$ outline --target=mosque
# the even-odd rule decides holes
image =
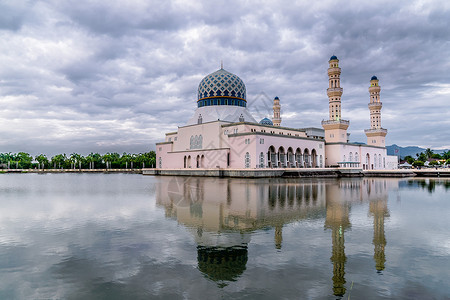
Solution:
[[[353,168],[368,170],[397,169],[397,157],[388,155],[385,146],[385,137],[388,131],[381,127],[381,107],[379,79],[375,76],[371,78],[369,87],[370,101],[368,105],[370,112],[370,129],[366,129],[367,144],[349,142],[349,136],[347,132],[350,122],[341,118],[341,97],[344,89],[340,86],[340,70],[338,58],[334,55],[330,58],[328,71],[329,83],[327,93],[329,100],[329,119],[322,121],[322,128],[291,128],[281,126],[282,117],[280,99],[276,96],[273,101],[273,119],[265,118],[258,122],[247,109],[246,88],[244,82],[237,76],[221,68],[202,79],[198,88],[197,108],[191,118],[175,132],[166,133],[165,141],[156,144],[157,169],[176,169],[193,168],[214,169],[218,168],[241,169],[250,168],[254,169],[273,168],[321,168],[330,167]]]

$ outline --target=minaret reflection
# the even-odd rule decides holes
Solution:
[[[374,199],[370,199],[369,209],[369,213],[373,216],[373,228],[374,232],[373,237],[374,253],[374,257],[375,265],[377,272],[381,273],[381,271],[385,269],[385,264],[386,260],[385,255],[385,250],[386,242],[384,226],[386,216],[389,217],[389,211],[387,205],[388,196],[386,192],[382,192],[385,190],[385,182],[381,181],[377,181],[375,184],[379,187],[375,190],[381,192]]]
[[[349,214],[350,206],[347,200],[351,200],[351,198],[347,199],[349,191],[343,186],[342,182],[338,185],[328,185],[326,192],[326,213],[325,228],[332,230],[332,255],[330,259],[333,264],[333,294],[336,296],[342,296],[346,293],[345,282],[345,266],[346,260],[344,240],[344,233],[351,225],[349,218]]]
[[[261,229],[274,228],[274,247],[281,250],[283,241],[282,230],[284,225],[302,219],[320,219],[325,217],[325,182],[310,180],[268,179],[260,179],[256,180],[248,179],[173,177],[159,177],[156,192],[157,204],[165,207],[166,217],[175,219],[186,227],[193,235],[197,244],[198,269],[208,278],[216,282],[221,287],[225,286],[231,281],[236,281],[245,272],[248,259],[248,245],[253,231]]]

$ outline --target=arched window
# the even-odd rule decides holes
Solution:
[[[245,168],[249,168],[250,166],[250,156],[249,152],[246,152],[245,157]]]
[[[191,136],[190,141],[190,149],[194,149],[195,145],[194,147],[194,136]]]
[[[163,158],[159,157],[159,168],[162,168],[162,159]]]
[[[323,168],[323,157],[324,156],[320,155],[320,168]]]
[[[353,162],[353,154],[351,151],[349,154],[349,162]]]
[[[346,156],[344,154],[343,158],[343,162],[346,162]]]
[[[381,169],[381,154],[379,154],[379,166]]]
[[[355,161],[358,162],[359,162],[359,157],[358,152],[355,152]]]
[[[264,164],[265,166],[264,161],[264,154],[262,151],[260,154],[260,168],[264,168]]]
[[[200,113],[198,119],[198,124],[202,124],[202,116]]]
[[[198,149],[202,149],[202,135],[199,135],[198,142]]]

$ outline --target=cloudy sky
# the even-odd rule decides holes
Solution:
[[[327,79],[328,60],[333,53],[340,59],[341,75],[343,119],[350,119],[351,141],[366,141],[363,129],[369,128],[368,89],[371,76],[376,75],[380,78],[383,127],[388,129],[387,144],[410,145],[438,148],[450,148],[450,2],[446,1],[331,1],[210,1],[104,1],[66,0],[33,1],[0,0],[0,152],[28,152],[33,155],[40,154],[106,152],[144,152],[155,148],[154,143],[163,140],[165,132],[174,131],[191,117],[196,106],[197,86],[203,77],[219,68],[222,59],[225,69],[240,76],[246,84],[249,107],[260,116],[265,114],[264,103],[276,96],[281,98],[283,127],[321,127],[320,120],[328,118]]]

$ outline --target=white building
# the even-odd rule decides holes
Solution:
[[[347,131],[349,121],[341,119],[341,97],[343,90],[340,86],[340,74],[339,61],[336,56],[332,56],[329,62],[329,85],[327,92],[329,99],[329,120],[322,121],[323,129],[311,127],[302,129],[290,128],[280,126],[282,121],[280,99],[275,96],[273,107],[273,119],[264,118],[258,123],[247,109],[246,90],[244,82],[237,76],[221,68],[217,71],[206,76],[200,83],[198,89],[197,109],[187,123],[175,132],[167,133],[165,141],[156,144],[157,168],[168,169],[197,168],[320,168],[334,166],[368,169],[392,169],[397,167],[397,157],[387,156],[385,144],[386,129],[381,128],[381,114],[380,89],[377,78],[373,76],[370,82],[370,101],[371,129],[365,130],[368,140],[367,144],[349,143]]]

